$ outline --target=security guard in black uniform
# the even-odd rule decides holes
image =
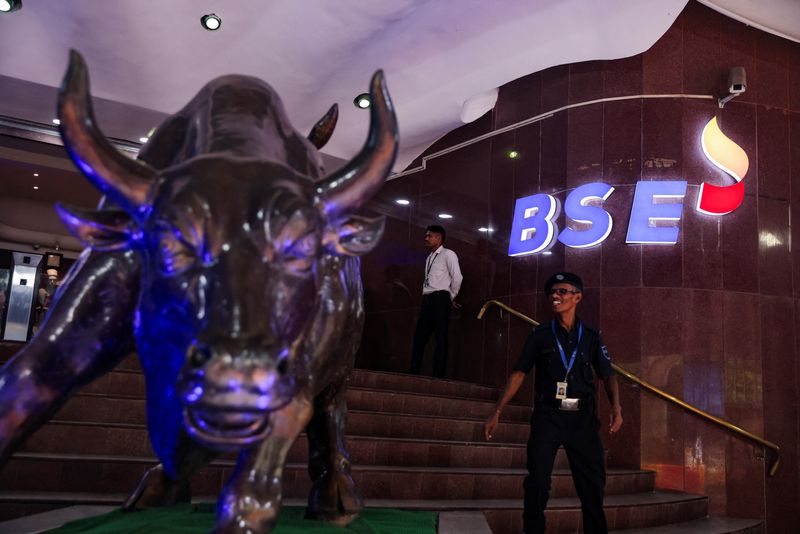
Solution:
[[[551,322],[537,326],[529,336],[493,414],[484,424],[487,441],[498,424],[501,411],[516,393],[528,372],[535,367],[534,410],[531,419],[531,432],[527,447],[527,468],[529,473],[524,482],[524,534],[545,533],[544,510],[548,500],[553,465],[558,448],[563,445],[568,458],[575,486],[581,502],[584,533],[604,533],[608,532],[603,506],[605,480],[604,449],[598,432],[600,423],[597,416],[595,376],[603,383],[612,407],[610,431],[615,433],[622,425],[618,386],[607,350],[599,333],[581,322],[576,315],[576,306],[582,300],[583,283],[574,273],[563,272],[550,276],[545,285],[545,292],[556,318]]]

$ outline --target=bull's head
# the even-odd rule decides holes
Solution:
[[[384,222],[352,215],[379,189],[391,168],[398,148],[396,119],[381,71],[371,79],[371,126],[366,144],[353,160],[331,175],[318,179],[298,171],[305,165],[319,172],[315,147],[287,125],[281,103],[270,91],[265,105],[276,124],[265,140],[281,147],[265,147],[265,159],[220,149],[186,158],[161,170],[118,153],[95,125],[89,94],[87,69],[80,55],[73,51],[60,95],[58,112],[62,137],[73,162],[111,204],[92,212],[57,206],[63,220],[73,234],[94,250],[133,250],[142,257],[142,292],[135,322],[138,347],[148,382],[148,404],[152,395],[178,395],[184,425],[201,443],[221,447],[245,445],[266,437],[270,412],[287,404],[305,379],[304,346],[318,302],[320,264],[337,255],[360,255],[377,244]],[[330,135],[331,115],[316,125],[310,140],[318,145]],[[234,107],[240,112],[256,106],[248,102]],[[226,121],[231,129],[238,119],[227,116]],[[243,83],[265,84],[248,79],[235,78]],[[293,152],[282,160],[273,155]]]

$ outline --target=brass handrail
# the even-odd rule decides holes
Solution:
[[[769,470],[769,477],[774,476],[780,463],[780,447],[776,444],[751,433],[727,421],[723,420],[688,403],[662,390],[616,364],[612,363],[613,369],[622,376],[652,393],[683,408],[692,413],[719,425],[733,432],[773,450],[775,454],[775,460]],[[489,300],[483,305],[477,317],[480,321],[489,307],[493,305],[502,308],[510,314],[536,326],[540,325],[537,321],[497,300]]]

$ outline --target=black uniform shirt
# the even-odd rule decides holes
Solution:
[[[549,322],[538,326],[530,334],[513,370],[528,373],[536,366],[535,385],[536,399],[555,398],[557,382],[564,381],[566,373],[552,330],[552,323]],[[611,377],[614,373],[608,351],[599,332],[583,324],[583,331],[575,361],[567,378],[568,386],[567,396],[571,398],[582,398],[593,397],[595,393],[594,374],[603,379]],[[557,323],[556,330],[568,364],[578,338],[578,321],[569,334]]]

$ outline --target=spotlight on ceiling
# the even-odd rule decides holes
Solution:
[[[53,120],[52,118],[52,123],[56,125],[60,125],[60,120],[58,118],[54,118]]]
[[[0,13],[6,13],[15,11],[21,9],[22,5],[22,0],[0,0]]]
[[[405,206],[410,204],[410,201],[406,199],[399,198],[394,201],[399,205],[401,205]]]
[[[453,215],[445,213],[441,213],[437,216],[441,219],[452,219],[453,217]]]
[[[34,190],[38,190],[39,188],[39,186],[34,185],[33,188]]]
[[[201,25],[206,29],[210,31],[214,31],[219,29],[221,27],[222,21],[220,17],[213,13],[201,16]]]
[[[520,153],[516,150],[512,150],[514,149],[507,151],[507,156],[511,159],[517,159],[520,157]]]
[[[353,101],[354,105],[358,108],[362,109],[366,109],[370,107],[371,103],[369,96],[370,95],[366,93],[362,93],[355,97]]]
[[[486,233],[490,233],[494,231],[493,228],[489,227],[482,227],[478,229],[479,232]]]
[[[147,137],[140,137],[139,140],[142,143],[148,143],[146,142],[150,139]]]

